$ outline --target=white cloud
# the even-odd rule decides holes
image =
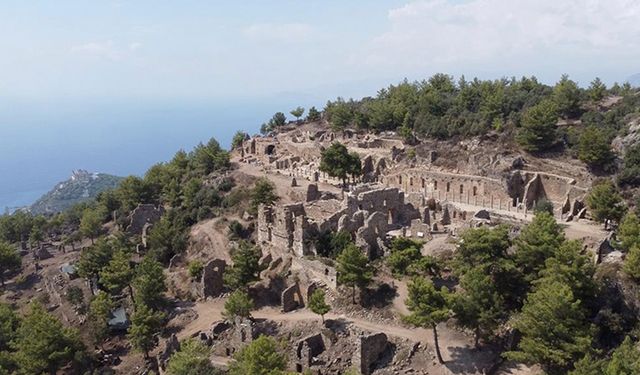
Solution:
[[[133,42],[129,44],[129,50],[132,51],[136,51],[142,47],[142,43],[137,42]]]
[[[71,52],[81,54],[89,55],[107,59],[113,61],[117,61],[122,59],[122,53],[115,47],[113,42],[109,40],[105,42],[89,42],[84,44],[72,46],[71,48]]]
[[[381,68],[393,67],[400,69],[459,69],[477,64],[486,68],[496,64],[513,66],[522,65],[533,66],[537,64],[552,65],[556,61],[566,65],[572,64],[579,65],[588,60],[616,59],[630,65],[640,57],[640,2],[636,0],[473,0],[462,2],[453,2],[445,0],[419,0],[389,11],[388,18],[390,26],[387,31],[377,36],[352,56],[351,62]]]
[[[132,42],[125,46],[119,46],[111,40],[101,42],[89,42],[71,47],[71,52],[77,54],[92,56],[112,61],[120,61],[130,56],[142,47],[142,44],[138,42]]]
[[[307,40],[313,33],[313,29],[310,25],[301,23],[286,23],[282,24],[268,23],[262,24],[255,24],[248,27],[243,30],[244,35],[251,40],[256,41],[268,41],[290,43],[295,43]]]

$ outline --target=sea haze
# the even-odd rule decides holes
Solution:
[[[178,149],[189,150],[199,142],[205,142],[214,136],[224,147],[228,147],[235,131],[240,129],[253,133],[257,132],[261,124],[277,110],[287,113],[289,109],[298,104],[286,99],[263,101],[256,99],[221,102],[193,101],[185,102],[173,100],[161,101],[58,101],[54,102],[4,101],[0,106],[0,214],[7,207],[16,207],[29,205],[59,182],[67,179],[75,168],[123,176],[130,175],[142,175],[148,167],[158,162],[169,160]]]

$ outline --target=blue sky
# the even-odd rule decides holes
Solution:
[[[170,0],[0,0],[0,207],[26,204],[77,168],[122,175],[143,173],[152,163],[168,159],[178,148],[188,149],[212,136],[227,144],[236,128],[254,132],[274,111],[287,111],[297,105],[323,105],[329,98],[374,95],[378,89],[405,78],[422,79],[439,72],[460,76],[487,78],[532,75],[552,84],[565,72],[584,86],[597,76],[610,83],[640,72],[640,1],[632,0]]]
[[[53,97],[88,98],[240,98],[285,95],[331,96],[360,93],[404,77],[419,79],[437,72],[494,78],[511,75],[534,74],[551,83],[565,72],[584,84],[597,75],[609,82],[621,80],[640,70],[640,2],[633,0],[596,1],[592,0],[478,0],[458,1],[436,0],[399,1],[391,0],[251,0],[247,1],[145,0],[3,0],[0,4],[0,98],[49,99]]]

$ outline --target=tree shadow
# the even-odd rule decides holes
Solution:
[[[444,364],[449,370],[455,374],[485,373],[493,367],[496,362],[500,360],[499,353],[494,350],[491,346],[486,346],[479,350],[473,347],[464,345],[466,346],[447,347],[448,352],[451,359]]]
[[[362,296],[362,301],[361,303],[362,307],[367,308],[371,307],[382,308],[386,307],[392,304],[394,299],[398,296],[397,290],[397,286],[392,286],[387,283],[383,283],[374,288],[367,288],[363,291]]]

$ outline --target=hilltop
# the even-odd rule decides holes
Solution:
[[[117,187],[122,178],[117,176],[101,173],[91,173],[85,170],[75,170],[69,179],[59,183],[51,190],[37,200],[29,209],[34,214],[52,214],[61,212],[71,207],[76,204],[93,199],[101,192]]]
[[[27,361],[27,343],[59,335],[65,325],[72,328],[61,343],[76,349],[50,368],[94,369],[118,374],[193,373],[174,371],[195,359],[209,374],[251,374],[251,353],[273,353],[277,363],[259,364],[275,374],[303,373],[384,375],[395,374],[566,374],[582,366],[615,368],[617,359],[636,339],[628,336],[639,323],[640,219],[637,214],[640,167],[640,94],[628,85],[607,88],[597,79],[585,90],[564,76],[553,88],[531,79],[469,82],[439,75],[423,82],[404,82],[380,91],[376,97],[328,102],[323,110],[295,108],[291,122],[279,111],[263,127],[261,136],[238,131],[228,152],[214,138],[151,168],[142,177],[130,176],[96,198],[49,218],[21,211],[0,217],[0,250],[4,248],[0,305],[25,323],[14,331],[16,345],[0,350],[15,369],[41,373],[45,362]],[[44,319],[55,323],[32,339],[28,325],[41,326]],[[90,182],[99,177],[81,170],[71,180]],[[89,356],[91,365],[77,360]],[[50,353],[34,353],[36,360]],[[640,364],[640,351],[632,359]]]

